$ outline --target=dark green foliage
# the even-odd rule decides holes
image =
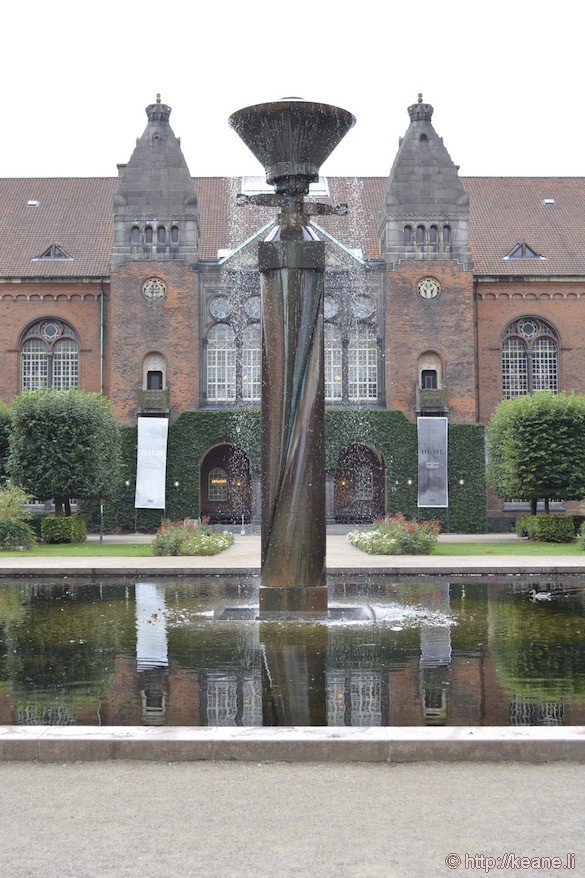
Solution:
[[[431,518],[439,520],[445,530],[464,533],[485,532],[487,525],[484,452],[484,428],[480,425],[450,425],[449,430],[449,493],[452,506],[448,509],[417,509],[417,427],[398,411],[377,409],[329,409],[325,417],[326,441],[326,468],[332,475],[342,449],[351,443],[364,443],[378,449],[383,455],[386,471],[386,509],[389,514],[398,512],[422,520]],[[137,428],[122,427],[121,451],[122,463],[115,494],[105,505],[104,525],[106,532],[133,531],[155,532],[162,519],[198,518],[200,513],[200,465],[209,449],[219,443],[232,443],[242,448],[249,457],[251,470],[260,470],[261,451],[260,414],[258,410],[248,409],[239,411],[198,410],[184,413],[169,427],[166,492],[167,510],[134,510],[137,443]],[[97,504],[83,503],[83,510],[92,529],[97,529],[99,520]]]
[[[80,516],[62,516],[48,515],[43,517],[41,524],[41,536],[44,542],[49,543],[82,543],[86,541],[87,533],[87,529],[85,519]]]
[[[0,549],[5,550],[12,550],[21,548],[26,549],[30,549],[36,543],[35,534],[31,526],[25,520],[0,520]]]
[[[580,451],[585,445],[585,396],[539,392],[501,402],[494,411],[489,425],[489,444],[490,476],[496,495],[505,498],[521,498],[534,504],[540,499],[581,499],[585,494],[585,459]]]
[[[8,477],[7,472],[7,467],[9,446],[10,418],[8,406],[4,403],[0,403],[0,486],[4,484]]]
[[[574,524],[572,516],[540,514],[533,515],[527,514],[517,516],[515,525],[517,535],[534,541],[557,542],[572,542],[575,537]]]
[[[71,498],[86,499],[107,497],[118,481],[119,447],[119,426],[105,398],[99,394],[87,394],[75,389],[64,391],[49,389],[25,393],[15,399],[10,408],[10,428],[8,470],[13,481],[40,500],[55,499],[56,508],[68,505]]]

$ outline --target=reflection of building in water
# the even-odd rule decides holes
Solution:
[[[168,686],[168,645],[165,598],[165,586],[151,583],[137,583],[135,587],[136,639],[137,668],[140,688],[142,722],[146,725],[164,725],[166,721]]]
[[[327,674],[327,721],[329,726],[388,726],[388,677],[379,672],[361,669],[346,671],[332,671]]]
[[[522,696],[516,696],[509,702],[509,725],[514,726],[558,726],[565,725],[565,705],[561,703],[540,703],[522,698]]]
[[[211,671],[200,674],[201,690],[201,721],[203,725],[216,726],[262,726],[262,688],[260,671],[246,674],[232,672]]]
[[[420,686],[424,721],[426,725],[444,725],[448,722],[451,657],[451,631],[449,625],[432,626],[426,623],[421,626],[420,641],[421,648],[420,665]],[[446,614],[450,613],[449,584],[445,583],[436,587],[433,591],[428,605],[429,609]]]

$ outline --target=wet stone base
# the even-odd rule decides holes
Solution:
[[[585,763],[585,727],[508,729],[504,728],[437,728],[333,729],[308,727],[267,728],[109,727],[0,726],[0,761],[35,761],[42,762],[120,760],[166,761],[353,762],[403,763],[414,762],[512,762],[543,763],[557,761]]]
[[[217,612],[214,618],[223,621],[263,621],[267,620],[290,621],[373,621],[376,616],[368,605],[362,607],[348,606],[349,607],[338,606],[328,608],[325,614],[321,615],[282,611],[270,613],[263,612],[261,616],[259,607],[239,607],[225,608]]]

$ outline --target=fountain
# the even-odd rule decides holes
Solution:
[[[319,168],[356,121],[349,112],[333,106],[290,98],[240,109],[228,121],[265,168],[267,182],[274,187],[275,193],[238,197],[238,203],[280,208],[277,225],[259,248],[259,266],[261,277],[262,367],[262,532],[260,618],[281,618],[285,616],[324,616],[327,612],[327,589],[325,581],[325,473],[323,353],[323,304],[325,247],[309,226],[310,216],[347,212],[346,204],[336,207],[304,200],[311,183],[318,180]]]

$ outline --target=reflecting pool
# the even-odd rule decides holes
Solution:
[[[327,622],[256,621],[257,578],[209,577],[93,583],[73,579],[0,584],[0,724],[234,726],[286,725],[357,726],[485,725],[585,725],[585,581],[575,576],[546,580],[530,577],[415,581],[373,577],[359,581],[335,577],[329,581],[331,617]],[[356,619],[352,611],[360,608],[365,618]]]

